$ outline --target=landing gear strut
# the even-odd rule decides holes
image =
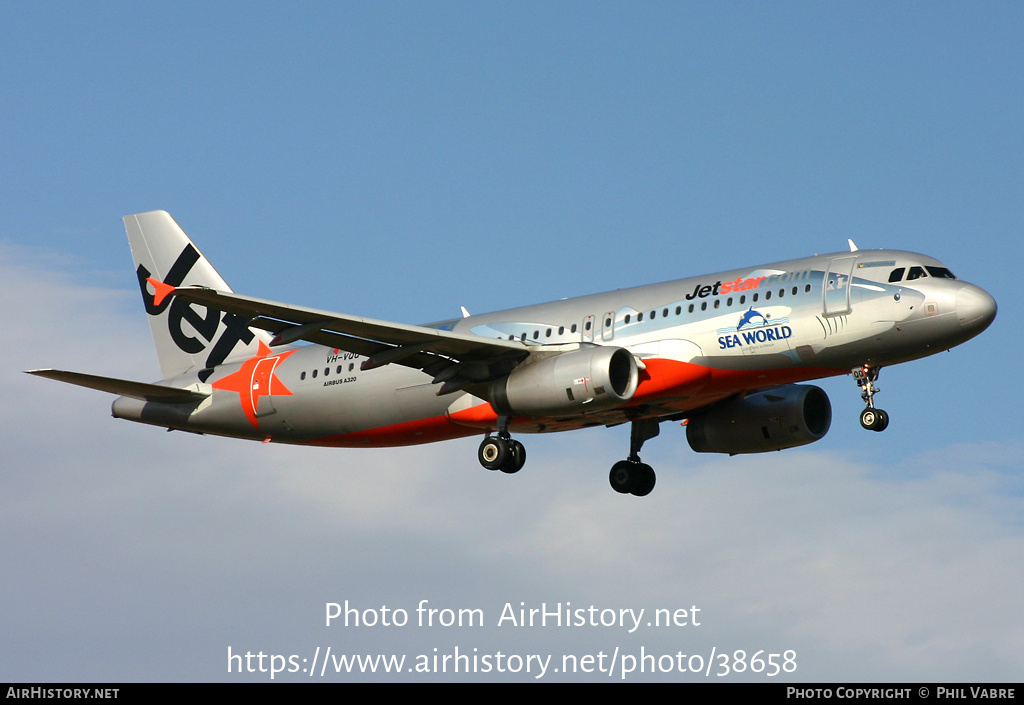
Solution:
[[[481,465],[485,468],[491,470],[500,470],[505,473],[510,474],[516,473],[524,466],[526,459],[526,451],[524,445],[519,441],[512,439],[508,431],[508,417],[499,417],[499,432],[497,436],[486,436],[478,449],[478,458]]]
[[[880,391],[873,383],[877,381],[881,368],[865,365],[852,370],[854,380],[862,391],[862,398],[865,403],[866,407],[860,414],[860,422],[863,428],[879,432],[885,430],[889,423],[889,416],[885,411],[874,407],[874,395]]]
[[[614,464],[609,475],[609,482],[614,490],[622,494],[632,494],[636,496],[645,496],[652,491],[656,483],[656,474],[651,466],[640,461],[639,452],[644,442],[658,435],[659,427],[657,420],[632,421],[631,428],[631,444],[629,457]]]

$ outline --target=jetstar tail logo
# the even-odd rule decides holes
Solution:
[[[146,280],[154,289],[153,304],[156,306],[160,306],[164,299],[175,291],[176,287],[160,281],[152,277],[148,277]]]
[[[163,281],[156,279],[144,265],[140,264],[137,269],[137,276],[147,313],[151,316],[166,316],[166,323],[171,339],[180,350],[191,355],[201,353],[213,344],[200,375],[202,382],[209,377],[212,369],[225,361],[239,342],[249,345],[255,337],[247,325],[247,321],[238,315],[199,306],[201,312],[188,302],[172,296],[175,289],[181,285],[201,256],[190,242],[182,251],[168,271]],[[222,323],[226,328],[217,336]]]

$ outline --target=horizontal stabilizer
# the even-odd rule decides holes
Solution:
[[[88,388],[152,402],[177,403],[199,402],[209,395],[185,389],[74,372],[52,369],[27,370],[27,373]]]

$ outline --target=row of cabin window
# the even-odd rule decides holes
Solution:
[[[740,295],[738,305],[746,305],[748,295]],[[759,301],[760,293],[753,293],[751,297],[751,304]],[[734,306],[734,297],[728,297],[725,302],[726,307]],[[658,310],[654,309],[649,312],[649,316],[652,320],[657,318]],[[777,297],[781,298],[786,295],[786,288],[779,288]],[[713,308],[718,309],[721,305],[721,300],[716,298],[713,302]],[[637,322],[643,322],[645,313],[641,312],[636,315]],[[628,325],[631,321],[631,314],[625,314],[623,323]],[[669,317],[669,308],[665,307],[661,312],[662,317]],[[791,295],[797,295],[800,288],[794,285],[791,289]],[[540,330],[534,330],[532,338],[536,341],[540,336]],[[700,303],[700,310],[705,311],[708,307],[708,301]],[[689,304],[687,313],[694,313],[696,304]],[[677,316],[682,314],[682,306],[676,306],[674,312]],[[611,327],[612,322],[610,318],[605,318],[605,329]],[[769,290],[765,294],[764,298],[769,301],[774,293]],[[805,284],[804,293],[810,293],[812,288],[811,284]],[[551,338],[553,329],[547,327],[545,337]],[[587,320],[585,324],[585,330],[591,331],[591,321]],[[564,335],[565,327],[561,325],[558,329],[558,335]],[[570,333],[576,333],[578,327],[574,324],[570,328]],[[524,332],[520,336],[520,341],[525,341],[528,333]],[[508,340],[515,340],[515,335],[509,335]]]
[[[572,324],[570,328],[570,333],[574,334],[577,332],[578,328],[576,324]],[[585,330],[590,331],[592,327],[592,322],[588,320],[585,324]],[[548,328],[546,331],[545,336],[549,338],[552,336],[553,328]],[[533,339],[539,339],[540,330],[533,330]],[[565,332],[565,327],[561,325],[558,329],[558,335],[563,335]],[[525,341],[528,333],[524,332],[520,336],[520,340]],[[512,335],[508,335],[508,340],[514,340],[516,336]]]
[[[751,304],[759,302],[760,293],[756,292],[751,295]],[[739,305],[746,305],[747,301],[747,295],[740,295],[738,302]],[[725,302],[726,307],[731,307],[734,303],[734,297],[728,297]],[[763,295],[766,301],[771,299],[773,295],[773,291],[769,290]],[[705,301],[700,303],[700,311],[706,311],[709,303]],[[793,286],[790,291],[791,295],[796,296],[799,292],[799,287]],[[781,287],[778,291],[778,297],[781,298],[786,295],[786,289]],[[713,308],[718,309],[722,303],[720,299],[713,300]],[[804,293],[810,293],[812,289],[811,283],[804,286]],[[695,310],[695,304],[688,305],[688,312],[692,314]],[[642,320],[643,313],[638,314],[638,320]],[[667,315],[667,309],[663,309],[663,315]],[[676,307],[676,314],[679,315],[679,307]],[[629,323],[629,318],[627,315],[625,322]],[[655,311],[651,312],[653,319]]]
[[[342,374],[344,367],[343,365],[338,365],[336,369],[336,374]],[[316,378],[318,375],[318,368],[311,371],[311,378]],[[328,376],[330,373],[330,367],[325,367],[323,371],[323,376]],[[305,380],[307,375],[306,371],[302,371],[300,374],[300,379]],[[354,371],[354,363],[349,363],[348,367],[348,371]]]

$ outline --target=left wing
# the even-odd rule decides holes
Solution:
[[[359,354],[369,358],[361,364],[363,370],[394,363],[422,370],[434,377],[434,382],[445,382],[439,394],[454,392],[471,383],[486,381],[507,373],[531,354],[524,342],[486,338],[427,327],[382,321],[291,305],[202,288],[182,287],[167,293],[193,303],[248,318],[250,327],[265,329],[277,335],[270,345],[282,345],[302,340]]]

